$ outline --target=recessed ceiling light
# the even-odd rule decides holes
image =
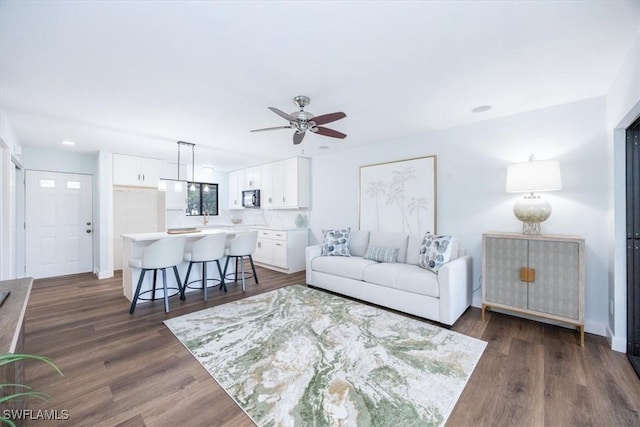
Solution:
[[[204,170],[213,171],[216,169],[212,166],[203,166],[202,169]]]
[[[66,141],[62,141],[62,144],[68,146],[74,146],[75,144],[75,142],[64,140]]]
[[[471,110],[474,113],[480,113],[485,112],[493,108],[489,105],[482,105],[476,107]]]
[[[318,148],[322,150],[329,149],[329,146],[325,145],[321,146]]]

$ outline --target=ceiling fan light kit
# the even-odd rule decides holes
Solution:
[[[307,131],[321,135],[340,139],[344,139],[347,135],[335,130],[320,126],[329,123],[345,118],[346,114],[342,112],[338,112],[315,116],[311,113],[303,110],[310,102],[310,98],[306,96],[301,95],[294,97],[293,102],[300,110],[289,114],[288,114],[274,107],[267,107],[273,112],[288,121],[290,125],[250,130],[254,132],[281,129],[294,129],[293,140],[294,145],[298,145],[302,142]]]

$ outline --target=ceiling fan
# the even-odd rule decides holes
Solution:
[[[294,104],[299,107],[299,111],[288,114],[274,107],[268,107],[269,109],[283,118],[289,121],[289,125],[251,130],[250,132],[255,132],[280,129],[295,129],[293,137],[293,143],[297,145],[301,143],[307,131],[330,137],[344,139],[347,135],[337,131],[321,126],[328,123],[333,122],[346,117],[346,113],[338,112],[315,116],[311,113],[303,110],[310,102],[310,98],[306,96],[296,96],[293,100]]]

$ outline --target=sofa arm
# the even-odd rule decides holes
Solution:
[[[440,295],[440,322],[452,326],[455,322],[471,304],[472,300],[472,258],[467,255],[458,258],[443,265],[438,272],[438,279]]]
[[[306,283],[311,285],[311,270],[312,272],[311,264],[312,260],[317,257],[321,256],[322,251],[320,245],[307,246],[305,250],[306,274]]]

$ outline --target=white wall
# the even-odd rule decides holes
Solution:
[[[456,235],[473,258],[473,286],[478,289],[480,282],[482,233],[489,231],[506,231],[521,232],[521,223],[513,216],[512,207],[518,195],[505,193],[506,168],[508,164],[526,160],[532,152],[539,159],[559,158],[562,167],[563,191],[544,194],[553,207],[553,215],[542,225],[543,233],[581,235],[586,239],[586,291],[585,326],[587,331],[604,336],[607,322],[607,273],[608,269],[607,238],[608,167],[605,122],[605,99],[597,98],[436,132],[391,141],[339,153],[314,157],[312,169],[312,243],[321,239],[321,229],[337,227],[358,227],[358,189],[359,165],[437,154],[437,233]],[[480,295],[478,290],[473,297],[477,305]]]

